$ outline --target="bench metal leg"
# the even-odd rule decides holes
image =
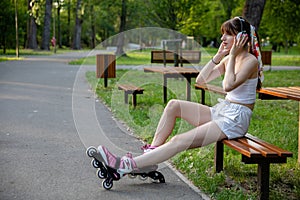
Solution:
[[[136,103],[137,105],[136,100],[136,94],[134,92],[132,95],[132,101],[133,107],[136,107]]]
[[[203,89],[201,89],[201,104],[205,105],[205,90]]]
[[[167,78],[164,74],[163,79],[163,99],[164,103],[167,103]]]
[[[128,94],[125,90],[124,94],[124,98],[125,104],[128,104]]]
[[[263,162],[258,164],[258,191],[260,192],[259,197],[260,195],[260,200],[268,200],[269,198],[269,187],[270,169],[270,163],[268,162]]]
[[[186,93],[187,101],[191,101],[191,77],[186,77]]]
[[[219,142],[216,142],[215,147],[215,169],[217,173],[221,172],[223,169],[223,165],[224,149],[224,145],[221,141],[217,141]]]

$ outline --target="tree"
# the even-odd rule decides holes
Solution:
[[[64,1],[62,0],[56,0],[55,5],[56,3],[56,7],[57,11],[56,9],[57,16],[56,14],[57,18],[57,35],[58,47],[61,48],[62,48],[62,40],[61,25],[61,11]]]
[[[90,30],[91,28],[90,35],[90,46],[91,48],[95,48],[96,45],[95,44],[96,37],[95,28],[95,20],[94,5],[94,1],[89,0],[89,6],[90,20],[89,18],[90,22]]]
[[[46,0],[45,10],[44,23],[43,34],[42,38],[42,42],[41,49],[44,50],[50,50],[49,44],[50,40],[51,29],[51,25],[52,7],[52,0]]]
[[[262,17],[265,4],[266,0],[254,0],[256,1],[250,0],[246,0],[244,7],[243,14],[244,18],[248,20],[246,21],[250,21],[248,22],[253,25],[258,31],[260,23]]]
[[[147,4],[147,9],[145,10],[150,20],[151,18],[152,22],[154,22],[161,27],[166,28],[168,28],[174,30],[180,30],[184,25],[189,16],[189,11],[192,5],[195,5],[193,0],[159,0],[161,1],[153,0],[145,0],[146,6]]]
[[[260,35],[264,37],[269,37],[271,42],[274,46],[274,50],[276,50],[275,46],[284,45],[285,49],[285,53],[288,53],[288,49],[290,45],[290,43],[295,42],[300,42],[300,19],[299,15],[300,5],[299,0],[286,0],[282,1],[276,0],[270,0],[266,2],[266,7],[265,12],[262,19],[262,25],[260,29]]]
[[[38,48],[37,39],[37,26],[35,18],[32,10],[34,6],[34,2],[31,2],[31,0],[28,0],[27,3],[28,10],[29,16],[27,24],[28,24],[27,29],[27,39],[25,48],[33,49],[37,49]]]
[[[123,48],[124,46],[124,33],[126,25],[126,17],[127,11],[126,0],[122,0],[122,6],[120,18],[120,25],[118,38],[116,54],[118,56],[124,55],[125,57],[126,55]]]
[[[82,17],[82,2],[81,0],[77,0],[76,13],[76,17],[74,33],[73,44],[73,49],[77,50],[81,49],[81,33],[83,20]]]

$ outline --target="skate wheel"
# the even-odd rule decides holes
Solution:
[[[89,147],[86,152],[86,153],[89,157],[93,157],[93,153],[94,155],[97,151],[98,150],[94,147]]]
[[[93,159],[91,163],[94,168],[100,168],[100,164],[97,160]]]
[[[100,169],[98,169],[97,174],[97,176],[101,179],[107,178],[106,177],[106,173],[104,172]]]
[[[143,181],[146,181],[148,178],[148,176],[144,174],[143,174],[139,176],[139,179]]]
[[[153,182],[160,183],[165,183],[165,179],[162,173],[161,173],[157,171],[154,171],[149,173],[149,177],[151,177]]]
[[[135,179],[137,176],[133,174],[128,174],[128,177],[132,179]]]
[[[111,182],[107,179],[105,179],[102,183],[103,188],[107,190],[110,190],[113,186],[113,182]]]

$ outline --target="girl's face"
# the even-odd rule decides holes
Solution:
[[[234,41],[234,37],[236,37],[235,35],[231,35],[225,32],[224,32],[221,38],[221,40],[223,43],[224,49],[226,49],[230,50],[232,46]]]

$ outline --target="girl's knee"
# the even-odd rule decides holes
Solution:
[[[173,99],[169,101],[165,109],[167,111],[174,111],[179,109],[180,107],[179,100]]]

